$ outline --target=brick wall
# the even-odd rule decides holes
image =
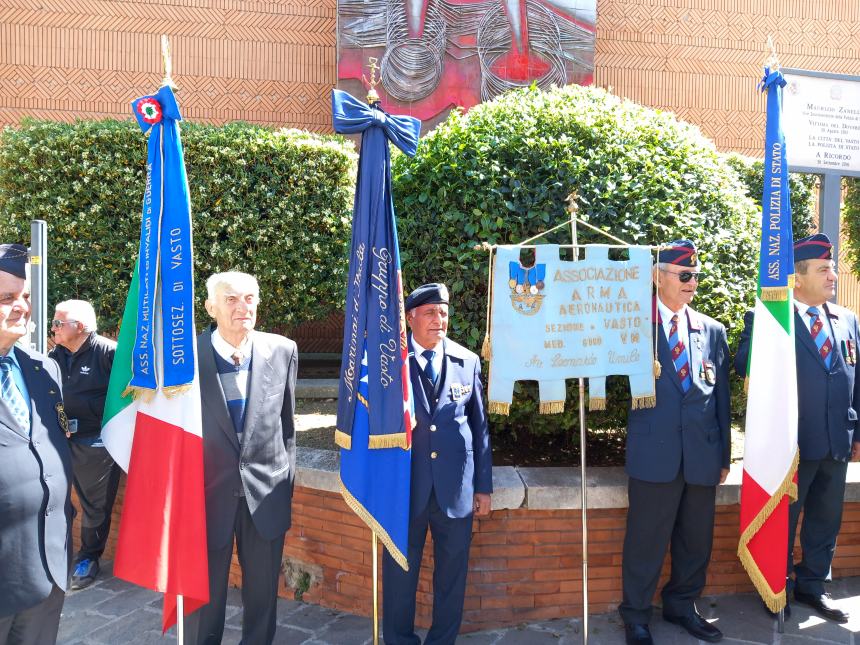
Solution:
[[[474,631],[535,620],[579,616],[582,612],[582,550],[580,514],[575,510],[542,511],[519,509],[494,511],[489,518],[476,521],[470,564],[463,631]],[[315,579],[302,598],[308,602],[363,615],[372,614],[371,582],[372,560],[370,532],[336,493],[297,487],[293,504],[293,525],[288,534],[284,552],[285,560],[299,569],[308,570]],[[621,561],[626,509],[591,509],[588,514],[589,540],[589,613],[613,612],[621,598]],[[735,554],[738,536],[738,505],[718,507],[713,554],[705,594],[752,592],[752,587]],[[846,503],[833,576],[860,575],[860,503]],[[432,602],[432,543],[429,538],[419,584],[417,622],[424,627],[429,625]],[[114,513],[115,520],[105,560],[113,557],[124,481]],[[242,584],[238,564],[234,555],[231,584]],[[292,597],[293,590],[282,586],[281,596]],[[668,576],[668,557],[663,578]]]

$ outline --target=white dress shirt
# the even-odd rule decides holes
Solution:
[[[677,314],[678,318],[678,335],[685,348],[689,351],[689,336],[687,314],[687,306],[684,304],[678,312],[672,312],[658,297],[657,304],[663,330],[668,344],[670,338],[671,320],[673,316]],[[671,352],[673,348],[669,342]]]
[[[234,364],[233,355],[238,351],[242,356],[242,361],[251,356],[252,350],[252,334],[248,334],[242,343],[240,347],[237,348],[225,341],[216,328],[211,332],[211,339],[213,348],[220,357],[232,365]],[[247,400],[248,393],[249,381],[248,376],[250,372],[247,370],[241,370],[237,376],[237,386],[240,390]]]
[[[433,360],[433,366],[436,376],[441,376],[443,361],[443,343],[441,342],[437,344],[435,348],[424,348],[417,342],[413,336],[411,341],[415,357],[421,371],[424,372],[426,368],[427,360],[422,354],[426,349],[432,349],[435,353]]]
[[[823,325],[820,333],[822,333],[833,342],[833,335],[827,313],[823,304],[815,307],[818,311],[818,315]],[[807,329],[811,335],[812,318],[808,311],[811,306],[801,302],[795,299],[795,306],[805,324]]]

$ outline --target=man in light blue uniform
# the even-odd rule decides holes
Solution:
[[[856,404],[860,399],[860,379],[858,373],[857,345],[860,335],[857,317],[847,309],[828,302],[835,294],[837,278],[832,258],[832,245],[826,235],[817,234],[797,240],[794,247],[795,271],[795,345],[798,392],[798,439],[800,458],[798,469],[798,499],[790,506],[787,575],[796,574],[793,583],[795,600],[811,607],[822,616],[839,623],[848,622],[848,614],[835,605],[824,589],[824,582],[829,576],[841,522],[848,460],[860,461],[860,438],[855,433],[857,418]],[[746,374],[754,314],[749,311],[745,317],[745,327],[735,359],[735,368],[742,377]],[[803,557],[795,566],[792,553],[801,509],[804,514],[800,537]]]
[[[71,460],[66,434],[67,422],[62,405],[59,368],[52,359],[14,344],[26,335],[31,313],[29,285],[26,274],[27,248],[16,245],[0,245],[0,578],[3,582],[3,591],[0,595],[0,645],[45,645],[56,641],[68,574],[72,508],[70,500]]]
[[[667,547],[671,548],[672,567],[670,579],[662,589],[663,619],[680,625],[695,638],[710,642],[720,641],[722,633],[699,614],[694,603],[704,587],[712,547],[716,489],[730,471],[730,392],[728,379],[730,359],[724,325],[690,308],[701,275],[696,249],[689,240],[677,240],[659,252],[653,283],[658,284],[654,320],[661,374],[656,382],[656,408],[631,409],[628,417],[626,464],[629,505],[622,563],[623,601],[619,607],[628,644],[649,645],[653,642],[648,626],[652,605]]]
[[[384,550],[383,573],[383,634],[386,645],[416,645],[421,642],[414,629],[417,584],[428,525],[432,535],[434,547],[433,591],[434,597],[432,625],[424,643],[428,645],[449,645],[455,642],[462,619],[473,517],[488,515],[491,509],[492,461],[487,419],[484,411],[480,361],[477,355],[446,337],[448,322],[448,290],[443,284],[421,285],[405,300],[406,318],[411,330],[409,337],[409,369],[415,404],[416,427],[413,432],[410,516],[407,559],[409,570],[405,572]]]

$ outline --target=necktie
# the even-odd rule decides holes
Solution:
[[[237,350],[230,356],[233,360],[234,366],[238,367],[242,364],[243,357],[242,353]]]
[[[669,335],[669,344],[671,351],[673,362],[684,393],[690,389],[691,381],[689,358],[684,343],[682,342],[678,333],[678,314],[672,316]]]
[[[823,330],[823,323],[819,315],[819,311],[817,307],[809,307],[807,313],[809,314],[811,323],[810,331],[812,338],[815,343],[827,369],[829,369],[831,364],[832,344],[831,340]]]
[[[30,427],[29,413],[27,404],[21,392],[13,379],[12,370],[12,360],[8,356],[4,357],[0,357],[0,395],[9,407],[16,421],[23,430],[29,431]]]
[[[426,364],[424,369],[424,373],[431,383],[435,385],[438,376],[433,364],[433,360],[436,352],[433,350],[426,350],[422,352],[422,357],[426,358]]]

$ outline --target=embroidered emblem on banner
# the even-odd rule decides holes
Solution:
[[[509,266],[509,272],[510,278],[508,284],[511,291],[510,296],[512,305],[515,311],[524,315],[532,316],[539,312],[544,300],[546,264],[536,264],[530,268],[523,267],[518,261],[510,261]]]

